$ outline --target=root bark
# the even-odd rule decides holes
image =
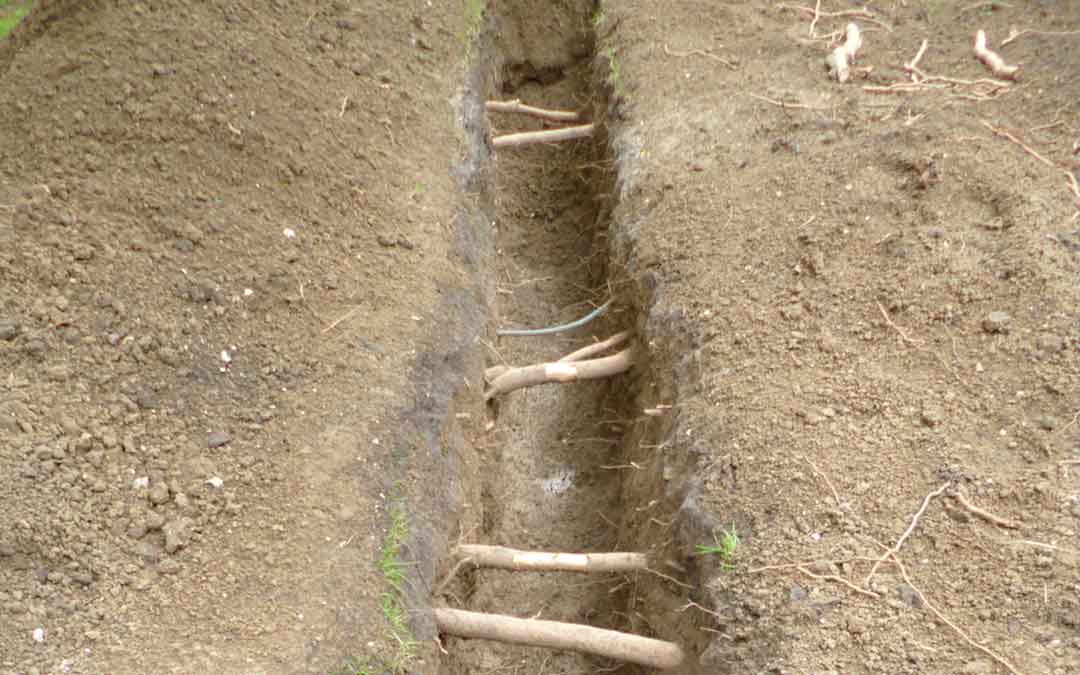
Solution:
[[[440,632],[467,638],[485,639],[531,646],[582,652],[659,669],[676,668],[682,663],[684,656],[681,648],[675,643],[580,624],[528,619],[451,609],[435,609],[434,617]]]

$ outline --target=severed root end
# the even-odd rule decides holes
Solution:
[[[974,50],[977,59],[982,63],[992,72],[994,76],[1004,79],[1014,80],[1018,77],[1019,66],[1008,66],[1002,57],[987,47],[987,37],[985,31],[978,30],[975,37]]]
[[[825,62],[831,76],[839,82],[844,83],[850,79],[850,65],[855,62],[857,51],[861,48],[862,42],[861,34],[855,22],[847,25],[845,43],[832,51],[826,58]]]

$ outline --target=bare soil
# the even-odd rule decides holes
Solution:
[[[1080,669],[1080,201],[1066,178],[1080,171],[1080,34],[1027,33],[1000,47],[1012,28],[1080,32],[1080,8],[1067,3],[869,3],[872,17],[824,16],[854,7],[825,1],[811,33],[812,12],[766,2],[489,2],[481,20],[470,3],[298,2],[126,3],[44,1],[0,48],[0,436],[0,671],[15,673],[329,673],[352,672],[640,672],[615,662],[437,634],[430,605],[582,623],[671,640],[687,651],[682,673],[1071,673]],[[484,366],[542,362],[631,327],[640,354],[633,370],[609,381],[545,386],[482,402]],[[653,574],[578,576],[455,568],[457,541],[548,550],[648,552]],[[518,116],[484,116],[486,97],[581,110],[602,129],[592,140],[490,153],[489,135],[547,126]],[[971,51],[977,28],[1021,75],[1007,87],[939,82],[911,92],[873,90],[912,80],[904,68],[926,38],[926,73],[970,82],[990,76]],[[859,22],[865,40],[849,82],[829,80],[823,61],[848,20]],[[407,513],[400,592],[390,589],[378,565],[395,507]],[[586,328],[554,337],[496,338],[495,328],[545,326],[575,319],[611,297],[614,308]],[[401,598],[416,642],[407,661],[386,617],[386,598]],[[730,562],[697,551],[727,529],[741,538]],[[902,538],[896,562],[873,563]],[[998,522],[964,507],[960,494]]]

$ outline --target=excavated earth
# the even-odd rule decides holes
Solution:
[[[616,660],[440,633],[435,607],[593,625],[679,644],[685,673],[1070,673],[1080,671],[1080,152],[1080,9],[1073,3],[822,2],[816,19],[813,3],[594,1],[215,0],[209,3],[42,0],[0,49],[0,673],[532,673],[651,672]],[[611,378],[522,389],[485,401],[485,368],[541,363],[630,329],[634,367]],[[595,575],[479,569],[454,552],[459,543],[569,552],[645,552],[649,571]],[[521,115],[484,113],[491,98],[578,111],[597,129],[588,139],[493,150],[492,136],[561,126]],[[823,63],[853,20],[863,36],[848,82],[833,81]],[[1007,63],[1020,65],[1015,81],[993,82],[971,47],[980,28]],[[507,337],[497,330],[563,325],[612,300],[602,317],[558,335]]]

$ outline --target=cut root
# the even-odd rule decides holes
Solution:
[[[580,624],[524,619],[508,616],[449,609],[434,609],[434,618],[440,632],[467,638],[484,639],[536,647],[576,651],[659,669],[676,668],[684,661],[683,650],[675,643]]]
[[[514,133],[498,136],[492,139],[492,146],[497,149],[513,147],[519,147],[536,144],[557,142],[591,137],[595,130],[595,124],[585,124],[576,126],[539,131]]]
[[[524,104],[518,99],[508,101],[487,101],[485,107],[488,112],[513,113],[527,115],[555,122],[578,122],[582,120],[581,114],[577,111],[555,110],[540,108]]]
[[[457,553],[468,558],[472,564],[481,567],[487,567],[519,571],[563,571],[589,573],[601,573],[635,571],[647,569],[647,556],[641,553],[624,552],[581,554],[577,553],[526,551],[497,546],[461,544],[457,548]]]
[[[491,380],[489,389],[484,393],[485,400],[523,388],[554,382],[562,383],[609,377],[627,371],[633,364],[633,349],[629,348],[611,356],[572,362],[561,361],[544,363],[522,367],[510,367],[500,370],[499,374]]]
[[[857,53],[862,44],[862,38],[858,26],[854,23],[848,23],[846,30],[846,38],[844,44],[834,49],[826,59],[826,64],[833,78],[842,84],[850,79],[850,67],[855,61]]]
[[[987,37],[985,31],[980,30],[976,33],[974,45],[974,51],[977,58],[981,62],[992,72],[995,77],[1011,80],[1015,80],[1018,76],[1019,66],[1008,66],[1002,57],[992,50],[987,47]]]

